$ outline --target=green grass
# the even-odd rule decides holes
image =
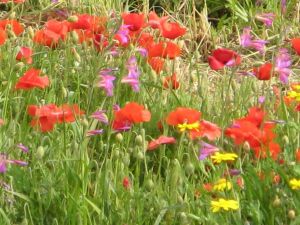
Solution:
[[[25,160],[29,163],[27,167],[9,166],[7,172],[1,175],[0,182],[8,184],[9,188],[0,187],[0,224],[32,224],[36,225],[85,224],[234,224],[300,224],[299,210],[300,192],[292,189],[287,185],[291,178],[300,178],[300,166],[295,161],[295,150],[300,147],[300,116],[281,101],[277,110],[273,109],[276,99],[271,88],[274,83],[283,89],[281,98],[285,95],[287,87],[280,86],[277,79],[263,83],[254,78],[237,75],[234,70],[228,69],[217,72],[210,70],[206,59],[211,50],[220,46],[234,49],[244,57],[240,70],[251,70],[254,65],[273,59],[279,47],[291,48],[285,40],[299,35],[299,10],[291,0],[286,16],[280,16],[279,1],[266,1],[265,5],[256,7],[252,1],[208,1],[200,5],[195,1],[178,1],[160,1],[162,12],[186,26],[189,31],[184,38],[184,57],[168,62],[168,69],[158,77],[147,64],[144,58],[138,56],[138,64],[141,71],[141,91],[137,94],[119,80],[127,73],[125,62],[134,51],[134,46],[127,47],[118,58],[97,52],[93,47],[75,44],[70,40],[62,43],[60,47],[52,50],[33,43],[28,29],[19,37],[8,40],[0,49],[0,116],[6,123],[0,127],[0,142],[1,152],[9,154],[9,158]],[[235,119],[243,117],[251,106],[257,105],[257,98],[263,95],[267,97],[264,107],[270,119],[287,121],[276,126],[277,141],[283,150],[282,157],[286,162],[282,165],[270,159],[255,161],[251,153],[245,153],[245,149],[235,146],[231,140],[223,135],[214,144],[226,151],[238,153],[241,157],[232,164],[214,165],[210,160],[198,161],[199,144],[165,124],[164,135],[174,136],[178,140],[175,145],[162,146],[154,152],[145,151],[148,142],[161,135],[156,123],[177,107],[189,107],[201,111],[204,119],[217,124],[223,129],[231,125]],[[85,12],[93,14],[107,15],[109,9],[115,9],[117,16],[125,9],[136,7],[141,11],[148,12],[149,8],[146,0],[136,3],[128,1],[79,1],[78,6],[62,3],[57,6],[49,6],[49,1],[30,1],[15,8],[16,17],[42,13],[54,8],[69,7],[71,12]],[[31,104],[41,105],[50,103],[61,104],[79,104],[86,114],[71,124],[58,124],[52,132],[42,133],[29,126],[31,118],[27,113],[27,106]],[[107,126],[95,122],[90,115],[98,109],[107,109],[109,121],[113,118],[112,110],[115,103],[123,107],[128,101],[134,101],[146,106],[153,116],[150,122],[136,125],[128,132],[122,133],[122,140]],[[51,81],[51,86],[43,90],[15,91],[14,86],[20,76],[28,69],[28,65],[19,66],[15,58],[19,46],[31,46],[34,50],[34,68],[41,68]],[[239,47],[239,36],[244,26],[251,26],[256,36],[269,40],[269,49],[264,57]],[[235,177],[230,178],[234,186],[230,191],[207,193],[202,184],[216,182],[230,168],[238,168],[242,170],[241,176],[244,180],[244,188],[239,187]],[[113,97],[107,97],[101,89],[95,86],[100,69],[119,67]],[[240,208],[236,211],[211,213],[210,202],[216,197],[239,200]],[[260,11],[277,13],[278,17],[273,26],[267,30],[253,18]],[[177,90],[162,89],[161,77],[169,75],[176,71],[182,86]],[[291,52],[293,60],[291,81],[299,81],[299,56]],[[86,138],[86,131],[102,127],[105,131],[102,135]],[[30,149],[28,154],[21,153],[15,146],[21,142]],[[272,172],[281,175],[280,184],[273,184]],[[123,188],[123,177],[129,177],[130,189]],[[293,209],[297,215],[292,219],[287,213]],[[72,52],[73,47],[79,53],[80,61]],[[259,179],[258,172],[264,172],[266,179]],[[228,13],[222,15],[218,14],[225,7]],[[273,205],[276,198],[280,198],[280,205]],[[110,24],[115,29],[118,22]],[[220,17],[211,20],[216,15]]]

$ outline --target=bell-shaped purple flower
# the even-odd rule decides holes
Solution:
[[[291,72],[291,71],[290,67],[292,63],[291,58],[289,54],[287,49],[283,48],[279,50],[279,53],[276,58],[275,71],[276,72],[278,72],[280,81],[284,84],[287,84],[288,82],[288,78]]]
[[[135,56],[131,56],[128,61],[126,66],[128,70],[128,74],[126,77],[122,78],[121,83],[126,83],[130,84],[134,92],[139,92],[139,78],[140,72],[137,65],[137,60]]]
[[[97,86],[103,88],[106,92],[107,96],[113,96],[113,90],[114,86],[113,81],[116,79],[115,76],[112,75],[113,70],[111,69],[103,69],[105,70],[101,70],[99,74],[100,79]]]
[[[103,110],[99,110],[95,112],[91,115],[91,118],[95,119],[105,124],[108,124],[108,118],[106,114],[104,113],[107,111]]]
[[[205,159],[216,152],[220,150],[215,146],[202,141],[200,144],[201,148],[200,146],[199,153],[199,160],[203,160]]]
[[[87,131],[86,137],[87,135],[87,137],[94,136],[100,134],[102,134],[104,130],[102,129],[98,129],[100,130],[93,130]]]
[[[17,146],[20,150],[26,153],[28,153],[29,150],[28,147],[27,147],[21,143],[20,142]]]
[[[245,29],[244,27],[243,33],[240,38],[241,46],[242,46],[246,48],[252,48],[260,52],[260,53],[264,53],[265,49],[265,45],[269,42],[268,41],[257,39],[259,40],[252,40],[251,29],[250,27],[246,27]]]
[[[254,17],[258,20],[264,23],[264,25],[268,27],[272,26],[273,22],[273,21],[275,18],[275,14],[273,13],[260,13],[262,14],[258,14]]]
[[[28,163],[23,161],[17,160],[13,160],[7,159],[7,155],[6,155],[2,153],[0,153],[0,173],[5,173],[7,169],[7,164],[16,164],[22,166],[27,166],[28,164]]]

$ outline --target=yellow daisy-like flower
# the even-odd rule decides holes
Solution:
[[[292,188],[290,189],[296,190],[300,190],[300,179],[298,180],[294,178],[295,179],[291,179],[289,182],[289,186]]]
[[[211,201],[211,209],[213,213],[218,212],[222,209],[224,209],[226,211],[233,210],[237,210],[239,209],[239,205],[237,201],[233,200],[226,200],[222,198],[217,201]]]
[[[200,125],[200,124],[197,120],[197,122],[190,124],[185,123],[183,124],[178,124],[177,126],[180,132],[184,132],[186,130],[191,130],[198,129]]]
[[[227,181],[225,178],[221,178],[223,179],[220,179],[214,184],[213,189],[215,191],[223,191],[227,189],[227,190],[231,190],[232,189],[232,185],[231,182]]]
[[[212,158],[214,163],[220,163],[224,161],[233,161],[239,157],[234,153],[224,153],[216,152],[215,154],[210,157]]]
[[[300,92],[293,91],[289,91],[287,94],[288,97],[293,99],[297,101],[300,101]]]

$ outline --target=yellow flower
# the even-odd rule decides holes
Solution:
[[[222,153],[216,152],[215,154],[210,157],[212,158],[214,163],[220,163],[224,161],[234,161],[238,156],[234,153]]]
[[[214,184],[213,189],[215,191],[224,191],[225,189],[230,190],[232,189],[232,185],[231,182],[227,181],[227,180],[223,178],[221,179],[220,179]]]
[[[289,186],[290,184],[291,189],[296,190],[300,190],[300,180],[298,180],[294,178],[295,179],[293,179],[289,181]]]
[[[232,210],[236,210],[239,209],[239,205],[237,201],[233,200],[226,200],[221,198],[217,201],[211,201],[211,209],[213,213],[218,212],[222,209],[224,209],[226,211]]]
[[[177,127],[178,127],[180,132],[184,132],[186,130],[191,130],[198,129],[200,125],[198,121],[197,122],[190,124],[185,123],[183,124],[178,124]]]
[[[293,99],[297,101],[300,101],[300,92],[293,91],[289,91],[287,94],[288,97]]]

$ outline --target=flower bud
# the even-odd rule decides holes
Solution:
[[[62,93],[64,98],[67,98],[68,94],[68,92],[66,88],[64,87],[62,87]]]
[[[289,139],[287,135],[284,135],[283,138],[283,143],[286,145],[290,144],[289,143]]]
[[[176,188],[177,190],[177,185],[179,180],[181,171],[181,167],[179,161],[176,159],[175,158],[172,162],[172,170],[170,176],[171,176],[170,181],[170,185],[172,188]]]
[[[130,162],[130,157],[128,153],[125,153],[122,159],[125,166],[129,166]]]
[[[295,219],[296,215],[295,211],[293,210],[289,210],[288,213],[288,218],[292,220]]]
[[[23,62],[19,62],[15,64],[15,68],[18,70],[22,69],[25,65]]]
[[[120,151],[118,149],[114,149],[113,152],[113,157],[118,158],[119,158],[120,155]]]
[[[35,33],[32,27],[30,26],[26,29],[28,29],[28,33],[31,39],[33,39],[35,35]]]
[[[138,146],[142,146],[143,144],[143,137],[141,135],[137,135],[135,139],[135,142]]]
[[[277,196],[276,196],[272,204],[274,207],[279,207],[281,205],[281,201],[279,197]]]
[[[78,17],[75,15],[71,15],[73,16],[69,16],[67,20],[69,22],[77,22],[78,21]]]
[[[44,155],[45,151],[43,146],[39,146],[37,149],[36,154],[37,159],[42,159]]]
[[[185,212],[181,212],[179,215],[180,224],[189,224],[187,216]]]
[[[249,142],[245,141],[243,145],[243,150],[246,152],[250,152],[251,148]]]
[[[187,164],[186,162],[185,169],[186,174],[190,176],[190,175],[194,174],[195,167],[194,166],[191,162],[188,162]]]
[[[153,190],[154,186],[154,184],[153,180],[149,178],[149,179],[146,180],[145,184],[145,188],[149,191]]]
[[[9,16],[9,19],[15,19],[16,17],[16,12],[13,11]]]
[[[144,155],[140,150],[138,153],[137,151],[136,158],[139,160],[143,160],[144,159]]]
[[[115,138],[118,143],[121,143],[123,140],[123,135],[121,133],[117,133],[115,137]]]
[[[86,127],[90,126],[89,125],[89,123],[87,119],[85,118],[84,117],[81,121],[82,125]]]

